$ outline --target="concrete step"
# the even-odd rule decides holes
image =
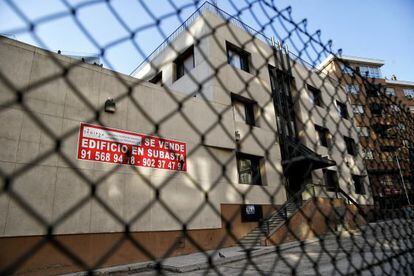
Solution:
[[[240,244],[246,247],[256,246],[260,246],[262,244],[259,242],[239,242]]]
[[[251,243],[249,244],[254,243],[261,243],[261,240],[263,239],[256,239],[258,240],[255,239],[253,240],[242,240],[239,242],[244,243]]]
[[[249,234],[244,237],[263,237],[266,235],[262,233],[249,233]]]
[[[285,219],[283,218],[276,218],[278,219],[274,219],[268,220],[269,223],[278,222],[285,222]]]

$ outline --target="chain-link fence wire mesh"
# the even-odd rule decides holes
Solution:
[[[157,2],[137,1],[133,3],[152,20],[133,30],[110,1],[86,1],[75,4],[61,0],[66,10],[34,19],[24,12],[17,1],[4,2],[26,26],[7,33],[30,35],[42,49],[48,47],[35,30],[63,17],[70,17],[80,31],[100,52],[95,65],[86,65],[87,59],[69,59],[60,52],[33,50],[34,55],[43,55],[36,65],[24,64],[24,55],[8,52],[12,46],[26,48],[2,37],[1,84],[2,149],[17,147],[11,158],[3,157],[1,170],[3,231],[1,241],[8,251],[2,254],[1,274],[24,273],[50,274],[79,271],[93,272],[97,268],[126,263],[119,255],[125,243],[132,245],[130,262],[153,261],[151,268],[157,273],[166,274],[165,259],[178,254],[202,252],[208,264],[203,273],[226,274],[216,262],[223,247],[239,246],[245,257],[240,272],[253,270],[255,274],[277,273],[282,266],[290,274],[301,273],[303,262],[310,262],[307,273],[325,274],[321,268],[323,260],[330,260],[333,274],[389,274],[412,273],[412,210],[410,205],[413,201],[413,119],[410,112],[375,69],[346,58],[332,49],[332,42],[323,43],[320,32],[308,33],[306,20],[294,22],[290,7],[281,9],[272,1],[241,1],[240,5],[227,2],[236,11],[233,16],[210,3],[191,2],[181,6],[173,1],[165,1],[174,11],[163,15],[157,15]],[[117,136],[117,130],[145,133],[141,139],[158,137],[186,141],[188,148],[183,159],[174,148],[164,151],[177,159],[142,157],[133,152],[130,144],[115,157],[104,150],[82,153],[77,148],[80,122],[92,127],[100,126],[109,141],[120,147],[126,143]],[[77,16],[84,10],[95,5],[102,5],[128,34],[103,45]],[[100,58],[108,69],[114,69],[106,53],[127,41],[144,61],[129,77],[98,67]],[[111,245],[100,249],[98,238],[94,257],[86,256],[75,243],[83,243],[76,235],[97,235],[112,232]],[[132,176],[135,185],[148,192],[148,201],[142,196],[118,206],[116,195],[121,192],[124,202],[129,191],[115,188]],[[166,40],[149,57],[135,38],[148,29]],[[85,221],[87,225],[100,214],[94,229],[77,225],[72,219],[92,205],[96,207]],[[267,260],[268,270],[264,270],[253,253],[260,245],[275,249]],[[170,18],[178,20],[181,25],[169,36],[163,30],[162,23]],[[279,248],[284,242],[299,242],[294,253],[285,255]],[[207,237],[217,226],[215,220],[220,221],[222,233],[212,243]],[[18,68],[31,66],[29,80],[25,81]],[[315,237],[318,246],[309,250],[303,241]],[[113,91],[99,94],[98,100],[92,92],[98,82],[100,89]],[[162,231],[177,233],[164,240],[159,240]],[[242,19],[246,14],[257,29],[248,26]],[[238,206],[237,211],[224,213],[230,204]],[[144,220],[149,214],[166,223]],[[37,258],[45,248],[49,248],[47,258]],[[185,10],[196,10],[189,18],[182,16]],[[328,247],[327,237],[331,237],[335,247]],[[51,252],[63,256],[56,262]],[[16,116],[22,120],[20,125],[14,125]],[[153,233],[143,238],[138,232]],[[129,119],[131,109],[138,115]],[[28,236],[36,238],[24,245]],[[337,264],[341,256],[346,266]],[[53,267],[54,262],[64,263],[59,267]],[[112,79],[105,81],[103,75],[110,75]],[[30,140],[37,135],[40,142]],[[142,95],[141,90],[154,94]],[[332,62],[322,63],[327,57]]]

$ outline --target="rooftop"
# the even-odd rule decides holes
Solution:
[[[318,69],[322,69],[328,64],[335,59],[337,59],[339,58],[346,61],[354,63],[359,63],[373,65],[381,66],[385,64],[385,62],[384,60],[368,58],[359,57],[351,56],[340,56],[338,57],[334,56],[331,54],[323,61],[317,66]]]
[[[236,17],[219,8],[215,5],[207,1],[206,1],[192,14],[170,35],[146,58],[131,72],[131,76],[140,71],[143,67],[157,56],[183,32],[188,29],[191,25],[204,11],[208,11],[213,13],[223,18],[230,24],[234,25],[242,29],[248,33],[252,36],[262,41],[271,46],[274,44],[274,40],[263,33],[254,29],[240,20]],[[309,69],[312,70],[317,69],[314,65],[288,50],[290,56],[292,59],[301,63]]]
[[[402,85],[409,86],[414,86],[414,82],[412,81],[407,81],[395,80],[391,80],[387,79],[386,82],[388,84]]]

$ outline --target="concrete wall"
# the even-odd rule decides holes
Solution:
[[[2,110],[0,118],[0,137],[2,144],[0,159],[1,171],[12,179],[11,189],[18,194],[48,223],[55,223],[60,217],[90,194],[90,188],[87,182],[98,183],[96,193],[122,220],[128,221],[145,208],[146,212],[131,224],[131,231],[150,231],[179,230],[183,226],[158,203],[148,206],[156,197],[155,186],[160,189],[160,198],[179,219],[186,222],[189,229],[209,229],[221,227],[221,219],[212,209],[219,210],[222,203],[243,204],[242,194],[246,194],[244,202],[258,204],[282,204],[285,200],[284,190],[280,187],[281,171],[278,146],[274,141],[275,132],[263,136],[264,129],[254,129],[272,154],[265,156],[264,150],[248,139],[242,149],[265,157],[266,182],[264,187],[239,184],[234,151],[235,144],[233,135],[237,126],[233,118],[233,112],[229,105],[196,97],[186,98],[186,94],[172,90],[167,92],[164,88],[87,64],[75,65],[78,61],[44,51],[28,45],[2,38],[0,45],[0,71],[16,86],[24,91],[23,105],[16,103]],[[80,122],[89,122],[115,128],[153,135],[156,122],[160,127],[156,136],[187,142],[188,172],[176,172],[85,161],[77,160],[77,145]],[[125,229],[95,200],[84,200],[79,208],[55,227],[54,232],[59,234],[117,232]],[[3,193],[0,197],[0,236],[40,235],[45,233],[46,227],[35,220],[21,208],[15,200]],[[95,110],[101,109],[108,97],[117,99],[117,111],[113,114],[101,112],[97,122]],[[14,89],[10,89],[1,81],[1,105],[14,98]],[[196,216],[189,220],[192,215],[205,201],[205,193],[213,206],[202,208]],[[55,152],[56,138],[61,141],[59,152]],[[183,102],[181,113],[177,112],[177,101]],[[203,146],[198,132],[206,133]],[[216,112],[222,113],[219,125]],[[225,164],[225,175],[222,175],[222,164]],[[63,68],[70,68],[66,73]],[[197,129],[193,129],[189,122]]]
[[[234,93],[250,99],[256,101],[261,111],[258,117],[258,127],[254,127],[251,132],[247,125],[236,123],[235,128],[242,136],[241,150],[252,154],[263,155],[263,148],[269,148],[272,160],[280,159],[278,145],[275,140],[277,140],[277,134],[274,109],[272,100],[268,64],[280,68],[283,61],[286,65],[286,56],[275,59],[272,48],[266,43],[259,39],[255,38],[239,27],[232,24],[226,24],[224,20],[213,13],[207,11],[193,23],[188,32],[183,32],[173,43],[174,50],[167,48],[151,61],[152,66],[162,71],[165,78],[165,86],[172,89],[176,88],[186,94],[199,93],[201,96],[226,105],[231,105],[230,93]],[[294,83],[292,90],[294,100],[300,139],[307,146],[323,156],[327,156],[339,165],[329,168],[338,172],[339,186],[361,204],[372,204],[372,196],[369,190],[369,180],[365,177],[365,185],[366,195],[355,194],[355,188],[352,183],[352,174],[366,176],[366,172],[360,150],[355,157],[347,154],[343,136],[352,137],[358,146],[359,140],[353,118],[351,103],[344,89],[337,81],[322,74],[317,74],[301,61],[291,60]],[[178,54],[194,44],[195,38],[200,38],[195,48],[195,68],[176,82],[172,82],[173,68],[173,61]],[[226,46],[226,40],[250,53],[250,73],[237,69],[227,63]],[[314,124],[326,127],[332,135],[332,145],[329,149],[319,145]],[[312,104],[310,100],[307,83],[321,90],[325,106],[321,108]],[[336,100],[346,104],[350,119],[345,119],[340,118],[335,105]],[[324,184],[321,170],[316,170],[310,182],[314,184]],[[334,193],[326,192],[326,190],[317,188],[319,196],[335,197]],[[144,69],[135,75],[148,78],[154,73]],[[193,79],[198,81],[208,79],[199,90]],[[218,69],[216,74],[214,69]]]

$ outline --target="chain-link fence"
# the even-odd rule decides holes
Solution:
[[[138,1],[130,3],[149,19],[133,29],[111,1],[59,2],[65,9],[33,19],[18,2],[8,0],[3,3],[24,23],[24,27],[11,30],[6,34],[29,35],[40,48],[2,36],[0,42],[0,166],[1,184],[0,207],[0,274],[60,274],[76,272],[125,274],[140,273],[172,274],[182,272],[225,275],[236,274],[262,275],[275,274],[364,274],[411,275],[413,271],[413,185],[414,181],[413,118],[409,108],[414,92],[412,83],[386,79],[380,74],[381,60],[343,56],[332,49],[332,42],[323,43],[319,32],[309,33],[306,20],[294,22],[290,7],[282,9],[273,1],[240,1],[237,5],[230,1],[225,4],[236,12],[230,14],[210,2]],[[70,18],[84,37],[99,51],[99,55],[79,56],[61,51],[50,51],[36,30],[63,18]],[[98,4],[120,26],[125,36],[102,43],[80,17],[83,12]],[[129,76],[116,72],[106,54],[127,41],[143,61]],[[165,41],[148,56],[144,41],[138,39],[144,31],[162,37]],[[164,24],[173,19],[181,25],[168,36]],[[169,5],[173,11],[159,15],[160,5]]]

